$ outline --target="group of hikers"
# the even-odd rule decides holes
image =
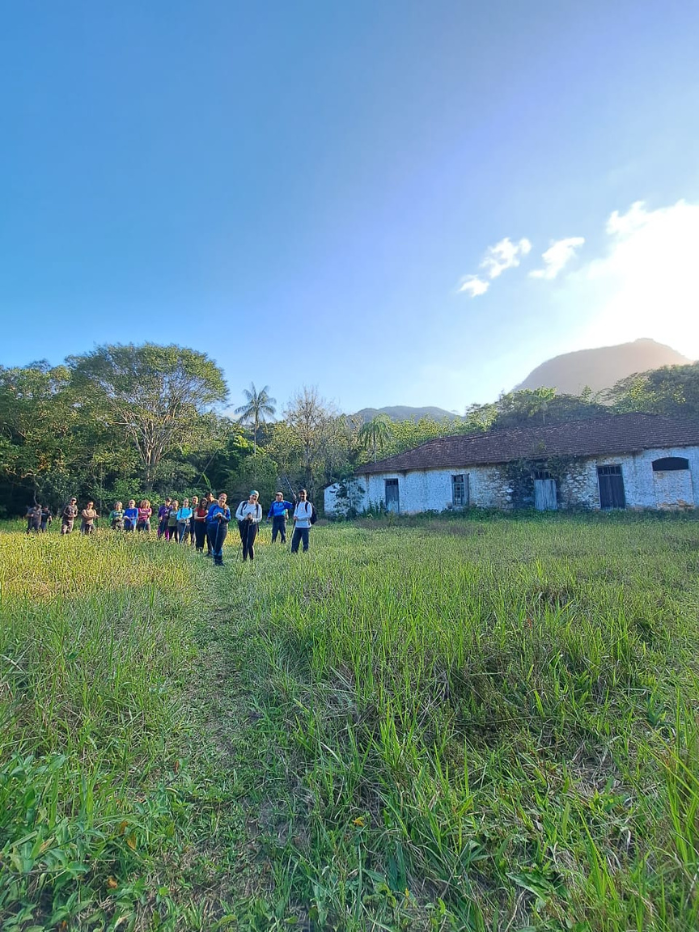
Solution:
[[[130,500],[126,509],[121,501],[116,501],[108,517],[110,529],[117,531],[150,533],[152,518],[157,522],[157,537],[166,541],[194,546],[196,550],[212,558],[215,565],[223,565],[223,547],[228,531],[231,515],[226,493],[220,493],[217,498],[211,491],[202,497],[185,498],[181,501],[167,497],[159,507],[155,516],[149,500],[144,499],[137,505],[135,500]],[[286,543],[287,515],[291,515],[294,527],[291,544],[291,552],[296,554],[301,544],[304,552],[308,551],[310,527],[316,522],[316,510],[308,500],[306,489],[301,489],[295,497],[295,502],[286,501],[282,492],[277,492],[266,517],[272,521],[272,544],[279,538],[282,544]],[[243,561],[254,560],[254,545],[263,514],[258,491],[252,490],[247,500],[241,501],[234,515],[237,522],[241,541]],[[61,535],[72,533],[79,513],[81,518],[80,533],[87,535],[94,533],[99,516],[92,501],[88,501],[83,509],[79,511],[76,498],[72,497],[61,513]],[[49,507],[36,504],[27,510],[27,534],[45,532],[52,519]]]

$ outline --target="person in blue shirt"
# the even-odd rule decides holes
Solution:
[[[181,506],[176,513],[177,523],[178,542],[182,543],[189,529],[190,520],[192,516],[192,509],[190,506],[189,499],[185,498]]]
[[[124,531],[134,531],[138,517],[138,508],[136,507],[135,500],[129,500],[127,509],[124,512]]]
[[[293,512],[294,505],[284,499],[282,491],[278,491],[275,496],[275,500],[271,504],[267,518],[272,518],[272,544],[276,541],[277,536],[279,533],[282,545],[286,543],[286,521],[287,511]]]
[[[207,535],[209,539],[215,565],[222,566],[223,562],[222,548],[228,532],[228,527],[231,517],[230,509],[227,505],[227,493],[221,493],[216,501],[210,507],[206,518],[207,530]]]

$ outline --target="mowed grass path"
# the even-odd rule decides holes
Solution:
[[[699,927],[699,749],[697,655],[699,640],[699,523],[692,518],[622,515],[578,517],[553,516],[382,522],[315,528],[308,556],[261,545],[255,567],[230,560],[222,571],[173,546],[105,534],[94,540],[0,534],[0,715],[0,911],[8,928],[159,928],[470,929],[685,930]]]

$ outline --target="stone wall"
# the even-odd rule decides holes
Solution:
[[[560,508],[575,507],[600,508],[597,466],[620,465],[623,477],[626,505],[630,508],[670,509],[693,508],[699,501],[699,447],[678,447],[646,450],[639,453],[616,456],[599,456],[577,460],[558,486]],[[385,503],[385,479],[398,479],[400,513],[414,513],[426,511],[443,511],[452,508],[452,476],[460,474],[468,477],[468,506],[509,509],[512,505],[512,494],[505,471],[495,466],[479,466],[461,469],[412,470],[403,472],[391,472],[357,477],[351,491],[351,503],[360,513],[372,506],[382,507]],[[667,457],[681,457],[689,460],[689,470],[653,472],[652,461]],[[325,489],[325,509],[327,514],[342,513],[344,507],[342,495],[338,499],[338,485]]]

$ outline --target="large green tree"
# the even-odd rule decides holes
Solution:
[[[199,421],[213,406],[227,399],[227,388],[221,369],[204,353],[174,345],[163,346],[147,343],[143,345],[104,345],[87,354],[68,358],[74,385],[84,394],[93,416],[104,419],[110,427],[120,432],[137,453],[143,486],[147,490],[152,488],[166,457],[188,445],[201,426]]]

